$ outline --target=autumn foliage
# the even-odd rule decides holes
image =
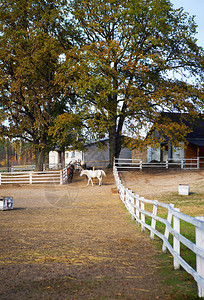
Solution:
[[[120,135],[125,134],[134,139],[136,144],[144,143],[144,133],[153,125],[167,131],[168,124],[163,127],[155,121],[163,111],[187,113],[195,117],[203,106],[202,78],[203,66],[203,49],[196,44],[196,25],[193,18],[181,9],[176,10],[169,0],[134,1],[130,0],[119,1],[83,0],[62,1],[26,0],[3,0],[0,5],[0,67],[1,135],[13,138],[20,137],[32,143],[36,152],[36,165],[41,168],[47,152],[56,145],[81,147],[81,141],[97,139],[102,135],[109,136],[110,163],[119,156],[123,140]],[[174,142],[182,136],[176,134],[178,128],[174,127],[170,129],[174,134]]]

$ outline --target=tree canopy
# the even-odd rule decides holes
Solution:
[[[68,55],[65,64],[70,76],[68,81],[62,83],[71,86],[78,96],[86,122],[97,134],[108,133],[110,144],[110,161],[112,162],[114,156],[118,158],[121,148],[121,137],[125,127],[129,134],[141,141],[141,129],[153,123],[162,111],[187,112],[193,114],[203,105],[200,82],[203,70],[203,49],[197,46],[195,37],[196,29],[194,18],[190,16],[181,9],[175,10],[169,0],[153,0],[149,1],[143,0],[125,0],[121,1],[111,0],[107,1],[99,0],[72,0],[72,13],[83,38],[83,43],[76,48],[70,60]],[[196,79],[196,81],[188,82],[184,79],[188,77]],[[180,76],[173,78],[171,72]]]
[[[60,85],[55,83],[55,77],[59,70],[62,61],[61,56],[63,52],[71,47],[73,33],[70,24],[67,24],[63,16],[63,1],[39,0],[2,0],[0,7],[0,90],[0,96],[1,134],[6,135],[11,138],[19,137],[31,142],[36,152],[36,167],[41,170],[45,158],[45,154],[51,147],[52,141],[48,133],[48,129],[56,116],[67,111],[67,103],[68,99]]]
[[[143,141],[140,131],[146,129],[154,123],[155,128],[161,127],[158,118],[163,111],[185,112],[194,117],[203,105],[202,81],[203,69],[203,49],[197,46],[196,35],[196,25],[193,18],[181,9],[174,9],[169,0],[111,0],[107,1],[101,0],[53,0],[3,0],[0,5],[0,81],[1,85],[0,100],[1,127],[2,133],[11,137],[21,137],[32,142],[37,152],[41,153],[43,162],[44,152],[48,151],[58,138],[63,137],[60,142],[63,147],[78,140],[73,137],[75,125],[78,129],[77,135],[87,133],[96,138],[104,134],[109,135],[110,163],[120,154],[122,143],[122,134],[126,133],[133,138],[136,145]],[[176,128],[167,122],[164,127],[166,137]],[[4,126],[3,120],[7,120],[8,126]],[[83,123],[84,130],[80,130]]]

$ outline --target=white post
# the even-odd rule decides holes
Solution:
[[[153,215],[155,215],[156,217],[157,213],[158,201],[154,201],[156,202],[153,206],[153,213],[152,211]],[[152,216],[151,224],[151,228],[155,229],[156,225],[156,218],[155,220]],[[154,239],[154,232],[152,231],[150,231],[150,238],[153,239]]]
[[[30,184],[32,184],[32,172],[30,172],[29,181]]]
[[[202,222],[200,227],[196,227],[196,245],[201,248],[204,249],[204,222]],[[204,258],[199,256],[200,255],[196,255],[196,268],[198,275],[200,275],[204,280]],[[204,297],[204,286],[202,286],[198,284],[198,296],[200,297]],[[204,221],[204,217],[203,217],[199,216],[201,217],[197,217],[195,218],[201,220],[199,221]]]
[[[63,182],[63,172],[64,171],[60,170],[60,183],[62,186]]]
[[[167,222],[171,225],[172,218],[172,214],[170,210],[168,211]],[[164,235],[168,241],[169,235],[169,231],[167,227],[168,226],[166,226]],[[166,247],[165,243],[163,243],[162,250],[162,252],[166,253],[166,251],[167,247]],[[174,204],[170,204],[171,207],[174,208]]]
[[[0,186],[2,183],[2,176],[0,172]]]
[[[197,169],[199,169],[200,168],[199,157],[197,157]]]
[[[133,221],[135,219],[134,214],[135,209],[134,206],[134,195],[132,191],[133,190],[129,190],[129,194],[130,198],[129,197],[130,202],[130,206],[131,218]]]
[[[124,204],[124,189],[123,185],[121,185],[120,196],[121,199]]]
[[[140,218],[139,212],[138,208],[140,207],[139,199],[139,195],[136,195],[136,215],[138,219],[139,220]],[[137,221],[137,218],[136,220],[136,225],[139,226],[139,221]]]
[[[135,219],[136,213],[136,198],[133,192],[133,210],[134,218],[132,219]]]
[[[145,210],[145,205],[143,199],[145,198],[143,197],[140,198],[141,202],[141,210]],[[145,214],[143,213],[141,213],[141,221],[145,223]],[[144,232],[145,231],[145,227],[142,223],[141,225],[141,231]]]
[[[173,227],[176,232],[180,233],[180,219],[178,217],[174,216],[173,217]],[[174,235],[173,240],[173,247],[177,254],[180,255],[180,242]],[[174,268],[176,270],[180,269],[180,265],[176,258],[174,256],[174,262],[173,260]],[[176,208],[174,209],[178,212],[180,212],[180,209]]]
[[[168,160],[166,160],[166,169],[168,169]]]
[[[128,188],[126,188],[125,191],[125,204],[126,208],[128,211],[128,212],[130,216],[129,203],[129,197]]]
[[[140,170],[142,170],[142,160],[140,160]]]

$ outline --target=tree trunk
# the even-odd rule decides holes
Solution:
[[[45,151],[44,163],[46,171],[47,170],[49,170],[49,152],[47,151]]]
[[[122,146],[122,139],[121,134],[117,132],[116,135],[115,150],[115,158],[119,158]]]
[[[36,149],[36,156],[35,160],[36,164],[35,170],[38,171],[43,171],[43,166],[45,159],[45,149],[44,149],[37,151]]]
[[[109,166],[112,167],[113,165],[114,158],[118,158],[120,154],[122,145],[121,135],[117,132],[116,131],[116,126],[112,126],[109,131]]]

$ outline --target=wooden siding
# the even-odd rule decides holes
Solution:
[[[132,159],[140,159],[144,162],[147,162],[147,148],[146,150],[134,149],[132,151]]]
[[[187,146],[187,148],[185,150],[185,158],[193,158],[197,157],[197,146],[193,144],[189,143]]]

